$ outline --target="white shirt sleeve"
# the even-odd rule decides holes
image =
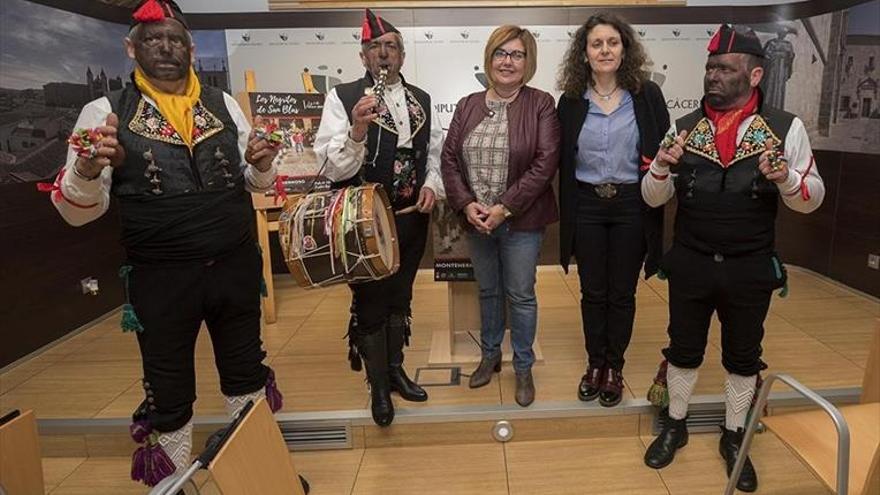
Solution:
[[[815,210],[822,204],[825,193],[824,183],[818,172],[810,144],[808,135],[802,121],[795,116],[785,140],[784,155],[788,162],[789,174],[785,182],[777,185],[785,205],[796,212],[809,213]]]
[[[50,195],[52,203],[66,221],[73,226],[80,226],[95,220],[104,214],[108,210],[110,199],[109,194],[112,182],[112,167],[105,167],[98,178],[91,180],[83,179],[74,172],[74,167],[78,157],[70,146],[68,150],[66,161],[62,171],[55,181],[55,186],[59,188]],[[75,124],[73,129],[90,129],[104,125],[107,117],[111,112],[111,106],[109,101],[105,96],[87,104],[81,112]]]
[[[234,122],[237,128],[238,134],[238,145],[242,164],[245,168],[244,173],[246,189],[252,192],[262,192],[272,187],[274,183],[277,173],[277,167],[275,161],[267,172],[261,172],[254,166],[246,162],[244,157],[247,148],[248,140],[251,130],[251,126],[236,100],[230,95],[224,92],[224,101],[228,111]]]
[[[361,142],[355,142],[348,136],[351,126],[342,102],[334,88],[326,97],[322,114],[320,126],[316,135],[313,149],[317,158],[319,169],[323,166],[324,170],[322,175],[335,182],[341,181],[352,177],[358,172],[364,160],[366,139]]]
[[[432,117],[429,146],[428,146],[427,169],[424,187],[428,187],[435,193],[436,199],[445,199],[445,192],[440,169],[441,157],[444,141],[444,135],[441,123],[437,112],[432,112]]]
[[[665,168],[658,166],[656,156],[650,165],[649,171],[643,178],[641,184],[642,195],[645,202],[652,207],[658,207],[664,204],[672,198],[675,192],[672,174],[670,168]],[[669,133],[677,134],[676,126],[674,122],[670,128]]]

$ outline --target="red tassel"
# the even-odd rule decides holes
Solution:
[[[361,41],[364,42],[370,41],[372,38],[372,33],[368,17],[367,18],[366,14],[362,26],[362,30]]]
[[[719,28],[710,40],[709,44],[707,48],[710,53],[716,53],[720,47],[720,40],[722,28]]]
[[[159,22],[165,19],[165,13],[160,3],[156,0],[149,0],[141,6],[138,10],[133,13],[133,19],[138,22],[143,23]]]
[[[808,201],[811,197],[808,186],[806,182],[806,178],[808,177],[809,173],[815,162],[814,156],[811,156],[811,160],[810,164],[807,169],[802,176],[801,180],[800,189],[801,194],[804,201]]]

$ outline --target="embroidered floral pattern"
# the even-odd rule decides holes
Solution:
[[[731,160],[731,164],[736,162],[763,152],[766,148],[766,143],[768,139],[772,139],[774,143],[780,143],[781,141],[771,129],[764,119],[758,114],[753,120],[749,127],[746,131],[740,144],[737,149],[733,159]]]
[[[688,136],[684,146],[686,150],[712,161],[713,162],[723,166],[715,144],[714,134],[707,118],[702,118],[697,124]]]
[[[407,108],[409,115],[411,135],[415,135],[421,128],[427,120],[426,113],[413,94],[408,88],[404,88]],[[386,130],[397,134],[397,127],[392,116],[385,106],[375,121],[375,123]]]
[[[394,172],[392,180],[392,201],[399,201],[412,198],[416,189],[417,181],[416,168],[414,160],[408,159],[401,160],[397,158],[394,163]]]
[[[761,153],[765,150],[767,139],[773,139],[777,144],[781,141],[762,117],[758,114],[752,121],[739,144],[733,158],[728,165],[728,167],[739,161]],[[723,166],[715,145],[714,134],[707,118],[703,118],[696,125],[688,137],[685,144],[686,150],[708,159],[715,163]]]
[[[185,146],[186,144],[167,120],[161,114],[158,109],[141,98],[135,115],[129,124],[129,129],[134,133],[146,138],[172,144]],[[199,101],[194,108],[193,146],[222,131],[224,127],[223,122],[203,106]]]

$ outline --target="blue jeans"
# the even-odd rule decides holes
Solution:
[[[535,291],[536,269],[543,236],[543,230],[525,231],[511,231],[506,222],[487,235],[469,231],[468,243],[479,290],[481,321],[481,349],[483,359],[494,359],[500,354],[505,328],[505,297],[508,304],[509,325],[511,330],[511,340],[514,353],[513,365],[516,372],[528,371],[536,360],[532,347],[535,339],[537,322],[537,303]]]

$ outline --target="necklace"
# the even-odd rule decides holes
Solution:
[[[597,96],[604,101],[610,101],[613,96],[617,91],[620,88],[616,85],[613,90],[609,93],[607,94],[603,94],[598,91],[595,87],[592,87],[592,92]]]
[[[521,88],[521,86],[517,88],[516,88],[512,93],[506,96],[501,94],[498,90],[498,89],[493,87],[492,89],[496,95],[497,96],[498,96],[500,100],[505,101],[510,101],[514,99],[518,94]]]

